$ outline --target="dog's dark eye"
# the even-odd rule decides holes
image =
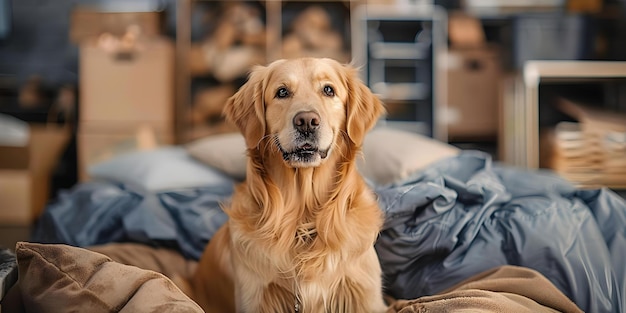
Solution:
[[[334,90],[331,86],[327,85],[325,87],[324,85],[323,91],[324,95],[328,96],[329,97],[333,97],[335,95],[335,91]]]
[[[285,98],[289,96],[289,90],[287,88],[283,87],[282,87],[278,89],[275,96],[277,98]]]

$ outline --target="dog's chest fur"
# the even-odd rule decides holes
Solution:
[[[327,308],[323,312],[348,312],[338,307],[358,298],[353,292],[363,293],[362,286],[380,286],[380,273],[373,245],[382,223],[382,215],[372,192],[367,189],[353,163],[344,163],[332,159],[324,166],[290,171],[270,162],[264,162],[261,172],[247,176],[247,181],[236,188],[231,206],[228,210],[232,252],[235,259],[237,280],[246,286],[251,295],[265,292],[269,289],[277,289],[271,293],[283,298],[279,303],[302,304],[303,312],[315,312],[310,308]],[[265,282],[258,292],[251,291],[249,281]],[[354,286],[358,279],[360,286]]]
[[[231,223],[240,226],[234,228],[244,231],[236,231],[239,243],[243,243],[245,253],[252,253],[266,259],[265,271],[269,275],[273,275],[272,279],[285,280],[290,280],[296,277],[300,280],[304,281],[326,275],[335,276],[334,274],[342,263],[348,262],[352,252],[349,246],[348,238],[342,239],[349,225],[335,225],[331,219],[335,216],[327,211],[348,210],[343,208],[318,208],[296,207],[292,205],[285,205],[282,214],[274,214],[277,218],[273,223],[282,226],[274,227],[271,234],[264,234],[257,229],[250,231],[244,230],[251,220],[243,221],[231,218]],[[342,212],[343,218],[350,219],[352,213]],[[331,207],[337,204],[329,203]],[[254,224],[258,225],[259,220]]]
[[[381,223],[373,196],[367,192],[355,188],[356,183],[347,178],[346,184],[350,184],[349,189],[357,192],[344,196],[340,190],[341,197],[329,192],[322,194],[310,190],[303,192],[302,186],[270,186],[267,190],[279,192],[271,198],[276,201],[266,208],[275,211],[265,216],[248,192],[238,198],[241,203],[233,203],[230,222],[235,249],[241,253],[244,264],[250,259],[254,264],[245,265],[256,270],[258,275],[263,276],[265,281],[271,281],[303,299],[321,299],[327,297],[337,289],[352,266],[361,259],[367,250],[371,249]],[[255,258],[248,258],[252,254]]]
[[[294,307],[294,313],[296,306],[302,308],[302,312],[316,312],[310,308],[319,308],[321,312],[334,312],[338,310],[330,309],[332,303],[338,303],[337,296],[343,294],[342,289],[347,277],[356,275],[348,273],[355,262],[359,262],[363,257],[361,252],[356,253],[346,245],[340,245],[336,250],[329,250],[327,246],[320,238],[314,222],[305,222],[294,228],[284,230],[284,237],[290,236],[291,240],[288,245],[284,245],[284,241],[278,240],[268,241],[255,237],[247,237],[248,244],[245,253],[251,253],[257,256],[248,266],[257,270],[257,275],[263,276],[263,280],[279,287],[285,291],[284,299],[280,302],[291,303]]]

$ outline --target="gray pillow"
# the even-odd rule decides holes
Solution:
[[[359,171],[378,185],[384,185],[401,182],[406,179],[412,174],[442,159],[456,155],[461,151],[457,148],[448,144],[420,134],[384,127],[379,127],[371,131],[366,137],[363,144],[363,158],[358,160]]]
[[[211,136],[200,139],[187,144],[187,150],[191,156],[200,161],[222,171],[234,178],[241,181],[245,179],[246,173],[246,164],[247,160],[245,140],[240,133],[230,133]]]
[[[138,186],[149,191],[161,191],[199,187],[220,186],[233,183],[232,179],[219,171],[193,159],[183,147],[177,146],[166,146],[150,150],[133,152],[120,155],[113,158],[93,165],[88,168],[88,172],[91,178],[99,180],[108,180]]]

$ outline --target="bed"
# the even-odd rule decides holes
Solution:
[[[376,193],[386,220],[375,247],[383,269],[385,290],[390,299],[409,299],[396,302],[389,312],[426,312],[444,308],[470,308],[486,312],[507,311],[622,312],[626,304],[626,201],[608,189],[580,190],[550,171],[519,169],[495,163],[488,154],[477,151],[460,151],[452,146],[417,135],[381,127],[373,130],[366,139],[359,168]],[[171,283],[175,275],[190,275],[207,242],[227,218],[220,205],[228,202],[234,184],[245,177],[244,139],[235,133],[204,138],[185,146],[174,146],[120,156],[89,168],[94,181],[82,183],[59,194],[57,199],[46,208],[29,243],[18,243],[17,251],[22,301],[31,303],[21,307],[24,312],[54,311],[54,303],[65,297],[74,301],[87,290],[91,298],[99,294],[88,284],[95,284],[93,277],[104,277],[107,289],[120,290],[119,284],[136,287],[130,293],[140,298],[119,295],[118,302],[106,300],[106,309],[120,311],[131,302],[135,310],[143,303],[142,312],[168,312],[159,304],[178,303],[181,312],[195,312],[198,308]],[[75,293],[57,293],[59,273],[86,278]],[[50,265],[55,275],[41,274],[41,264]],[[110,264],[107,274],[94,275],[103,268],[102,264]],[[133,283],[125,283],[121,277],[132,277]],[[140,270],[147,273],[133,275],[127,273]],[[69,281],[73,283],[80,280],[72,276]],[[139,266],[119,270],[128,265]],[[164,296],[155,301],[155,294]]]

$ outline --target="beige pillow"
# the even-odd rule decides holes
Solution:
[[[186,145],[188,153],[194,158],[239,180],[244,180],[246,175],[246,147],[244,137],[239,133],[229,133],[211,136],[194,141]]]
[[[418,134],[394,129],[386,127],[378,127],[371,131],[366,137],[363,144],[363,158],[358,158],[358,166],[361,173],[378,185],[384,185],[392,183],[396,183],[408,178],[412,174],[439,160],[456,155],[461,151],[459,149],[446,143]]]
[[[409,175],[441,159],[456,155],[461,151],[459,149],[446,143],[418,134],[385,127],[378,127],[370,132],[366,137],[363,146],[363,157],[358,159],[358,166],[361,173],[376,184],[383,185],[401,181],[409,177]],[[189,153],[195,158],[240,180],[245,179],[246,161],[244,137],[238,133],[207,137],[188,144],[187,148]]]
[[[95,252],[66,245],[19,242],[16,246],[19,278],[18,282],[26,312],[88,312],[92,313],[107,312],[203,312],[200,307],[177,288],[172,281],[159,273],[113,262],[110,258]]]

